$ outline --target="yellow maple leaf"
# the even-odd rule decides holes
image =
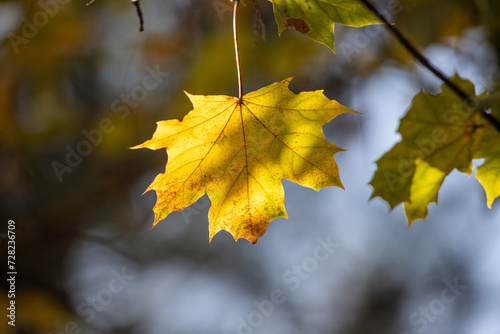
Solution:
[[[146,191],[155,190],[158,198],[154,208],[155,216],[154,225],[172,212],[182,210],[207,193],[212,204],[209,214],[210,241],[219,230],[228,230],[235,239],[244,238],[254,243],[264,234],[270,221],[277,217],[287,217],[284,205],[284,192],[281,180],[287,179],[316,190],[326,186],[337,186],[343,188],[334,156],[338,152],[343,150],[326,141],[321,127],[338,115],[351,110],[324,96],[322,91],[294,93],[288,89],[290,78],[245,95],[240,99],[229,96],[198,96],[187,94],[195,108],[181,121],[177,120],[160,121],[152,139],[133,148],[167,149],[169,159],[164,173],[158,175]]]

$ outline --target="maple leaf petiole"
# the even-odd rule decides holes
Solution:
[[[241,72],[240,59],[238,42],[237,23],[237,13],[238,7],[240,0],[230,0],[234,3],[233,16],[233,27],[234,39],[235,51],[236,61],[238,80],[238,97],[241,103],[242,95],[243,97],[242,90],[242,83]]]

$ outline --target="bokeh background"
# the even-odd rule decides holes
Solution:
[[[500,209],[498,201],[488,211],[483,189],[475,178],[455,171],[446,179],[439,195],[439,206],[431,205],[429,217],[408,227],[401,205],[391,212],[381,199],[369,200],[372,190],[368,184],[376,168],[375,161],[401,138],[396,130],[414,95],[423,89],[437,94],[441,83],[413,61],[383,28],[374,26],[357,29],[336,25],[337,54],[291,30],[278,37],[270,2],[259,0],[268,38],[254,43],[252,3],[245,0],[241,8],[239,25],[244,89],[248,92],[292,76],[292,91],[324,89],[327,96],[365,114],[342,115],[323,127],[328,140],[347,150],[336,156],[345,190],[333,187],[318,192],[283,180],[289,219],[275,219],[255,246],[221,231],[209,244],[207,214],[210,204],[206,196],[184,211],[173,213],[151,230],[155,192],[142,193],[157,174],[164,170],[167,157],[164,151],[128,150],[152,136],[158,120],[181,118],[192,108],[183,90],[193,94],[238,94],[232,39],[230,4],[228,0],[142,0],[146,30],[141,34],[135,10],[128,0],[98,0],[86,7],[85,0],[0,0],[0,239],[2,258],[6,260],[8,219],[16,222],[16,327],[9,326],[3,313],[0,333],[193,333],[208,334],[259,333],[358,334],[377,333],[500,334]],[[499,89],[500,3],[495,0],[393,0],[376,2],[418,48],[448,75],[458,74],[475,82],[477,92]],[[2,283],[0,296],[3,312],[7,313],[7,285]]]

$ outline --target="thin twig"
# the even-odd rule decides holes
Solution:
[[[382,21],[387,29],[391,32],[407,51],[425,67],[441,80],[458,96],[468,104],[471,105],[473,102],[472,98],[464,91],[454,83],[435,67],[430,62],[425,56],[416,49],[402,33],[381,14],[368,0],[358,0],[361,2],[381,21]],[[482,116],[485,118],[500,132],[500,121],[487,112],[484,109],[480,111]]]
[[[482,110],[481,111],[481,115],[486,119],[500,132],[500,121],[491,114],[487,113],[484,109]]]
[[[235,50],[236,62],[238,78],[239,98],[240,102],[242,98],[242,83],[241,72],[240,59],[238,42],[237,25],[237,15],[238,5],[240,0],[232,0],[233,3],[234,1],[233,20],[233,24],[234,40]]]
[[[144,23],[143,14],[141,9],[139,0],[131,0],[132,4],[136,7],[138,17],[139,17],[140,24],[140,28],[139,30],[140,32],[144,31]],[[96,0],[92,0],[94,1]]]
[[[140,0],[131,0],[132,4],[136,7],[137,13],[137,17],[138,15],[140,23],[140,27],[139,31],[141,32],[144,31],[144,22],[142,10],[140,6]],[[90,5],[96,0],[91,0],[85,4],[88,6]]]

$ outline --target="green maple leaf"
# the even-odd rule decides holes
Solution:
[[[334,23],[339,23],[347,26],[358,27],[368,25],[381,23],[362,3],[356,0],[270,0],[273,4],[273,10],[280,34],[288,28],[293,28],[304,35],[314,40],[327,46],[335,53],[334,36]]]
[[[487,204],[490,209],[494,200],[500,196],[500,136],[498,130],[486,123],[485,126],[478,130],[482,131],[481,142],[481,147],[476,153],[475,158],[485,158],[484,164],[477,168],[476,176],[485,190],[487,198]],[[492,114],[496,119],[500,119],[500,104],[497,103],[491,106]]]
[[[286,179],[317,190],[328,185],[342,187],[334,155],[341,150],[332,143],[327,142],[321,127],[338,115],[351,110],[326,97],[319,91],[295,94],[288,90],[289,78],[244,96],[240,99],[228,96],[200,96],[188,95],[195,108],[181,121],[171,120],[158,122],[158,127],[152,138],[136,148],[143,147],[153,149],[167,148],[169,159],[164,173],[158,175],[148,189],[156,191],[158,199],[155,208],[155,224],[172,212],[182,210],[207,193],[212,203],[209,213],[209,226],[210,240],[220,230],[228,230],[235,239],[244,238],[253,243],[264,234],[270,221],[277,217],[287,217],[284,205],[284,191],[281,182]]]
[[[446,176],[455,168],[462,172],[470,174],[472,170],[472,159],[485,158],[485,163],[477,170],[477,177],[484,187],[487,194],[489,208],[500,193],[500,133],[476,111],[469,107],[447,87],[443,85],[441,95],[432,95],[422,92],[415,97],[409,111],[402,119],[398,131],[402,136],[402,140],[377,161],[378,168],[370,182],[374,189],[372,197],[381,196],[393,208],[402,202],[410,225],[416,219],[427,217],[427,204],[438,201],[438,192]],[[468,81],[455,77],[453,81],[470,96],[474,96],[474,86]]]

